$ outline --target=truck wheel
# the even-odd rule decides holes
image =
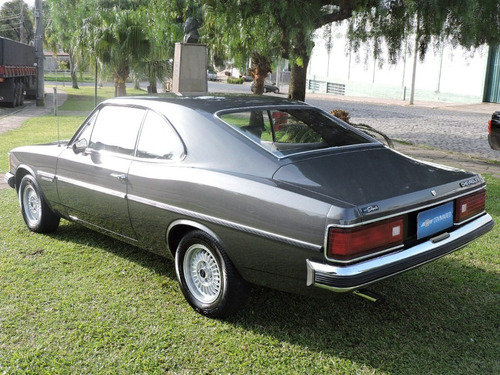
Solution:
[[[23,218],[28,228],[32,231],[38,233],[50,233],[55,231],[59,227],[60,218],[47,205],[37,182],[33,176],[27,174],[22,178],[19,189],[19,197]]]
[[[236,270],[219,242],[211,236],[202,231],[197,230],[188,233],[181,241],[177,249],[175,257],[176,272],[181,289],[187,301],[198,313],[211,318],[223,318],[229,316],[242,306],[249,293],[249,287]]]
[[[18,86],[16,82],[14,82],[12,86],[12,101],[9,106],[13,108],[15,108],[17,105],[18,100],[17,96],[17,92]]]
[[[20,106],[24,105],[24,85],[21,81],[19,84],[19,98],[18,103]]]

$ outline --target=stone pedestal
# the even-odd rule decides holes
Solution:
[[[175,49],[173,71],[172,92],[184,94],[207,93],[208,89],[207,78],[207,52],[206,45],[200,44],[195,44],[175,43]]]

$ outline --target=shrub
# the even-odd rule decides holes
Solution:
[[[227,80],[227,83],[230,84],[243,84],[244,80],[243,78],[233,78],[229,77]]]

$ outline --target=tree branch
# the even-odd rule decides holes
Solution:
[[[343,0],[339,6],[338,10],[334,12],[322,15],[322,16],[317,18],[314,23],[314,27],[317,29],[325,25],[330,23],[344,20],[350,18],[352,15],[352,7],[351,0]]]

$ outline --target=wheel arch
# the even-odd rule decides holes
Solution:
[[[35,179],[36,181],[36,175],[32,168],[28,166],[24,165],[20,165],[17,169],[15,175],[15,181],[16,191],[18,191],[22,178],[28,174],[32,175]]]
[[[208,234],[218,241],[223,246],[223,242],[217,234],[212,230],[206,226],[198,222],[186,219],[179,219],[171,223],[168,228],[166,234],[166,241],[168,249],[174,258],[176,250],[180,242],[185,235],[191,231],[200,230]]]

